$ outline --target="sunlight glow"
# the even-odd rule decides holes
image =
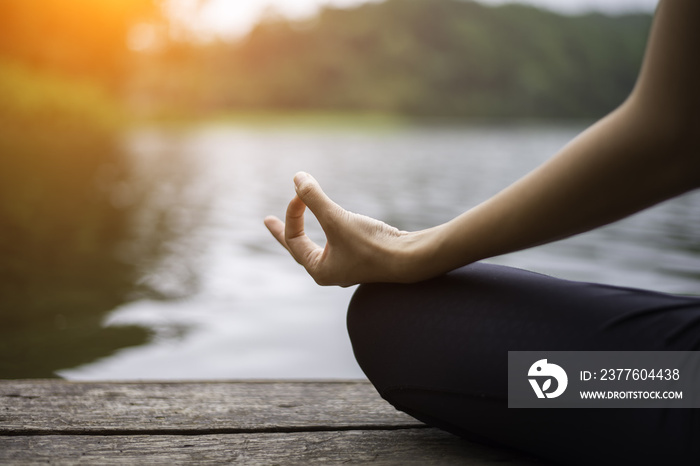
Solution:
[[[368,0],[224,0],[213,0],[199,1],[202,5],[197,13],[196,0],[172,0],[183,13],[183,19],[187,18],[190,25],[201,34],[212,33],[226,37],[234,37],[244,34],[267,12],[275,11],[291,18],[299,18],[311,15],[320,7],[327,5],[338,7],[348,7],[368,2]],[[612,13],[637,10],[652,11],[657,4],[657,0],[522,0],[520,1],[566,13],[573,13],[590,10],[598,10]],[[496,4],[511,3],[514,0],[480,0],[484,3]]]

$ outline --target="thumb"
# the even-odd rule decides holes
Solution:
[[[312,176],[304,172],[299,172],[294,176],[294,181],[297,195],[303,202],[314,214],[320,221],[325,215],[339,207],[324,193],[319,184]]]

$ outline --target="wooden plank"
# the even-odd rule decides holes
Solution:
[[[61,380],[0,380],[0,435],[62,433],[66,434],[99,433],[103,434],[148,432],[153,433],[220,433],[347,429],[396,428],[423,425],[414,419],[396,410],[379,396],[371,385],[364,381],[338,382],[301,382],[279,381],[245,382],[217,382],[121,383],[73,382]]]
[[[12,436],[0,437],[0,463],[23,464],[79,464],[136,464],[229,463],[252,465],[291,464],[320,464],[329,465],[355,463],[382,465],[452,465],[456,464],[485,465],[504,464],[533,465],[543,464],[536,460],[517,454],[465,441],[436,429],[424,428],[387,431],[358,431],[291,433],[203,435],[195,436],[144,435],[126,436],[97,436],[93,435],[63,436],[52,435],[20,437]]]

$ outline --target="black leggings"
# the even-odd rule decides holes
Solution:
[[[478,263],[416,285],[372,284],[359,286],[351,301],[348,316],[348,327],[356,359],[381,396],[399,409],[420,420],[471,440],[519,449],[563,464],[700,464],[700,412],[695,409],[507,409],[507,352],[526,350],[608,350],[629,351],[700,350],[700,298],[665,294],[642,290],[563,280],[514,268]]]

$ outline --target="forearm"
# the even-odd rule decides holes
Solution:
[[[700,186],[700,65],[696,53],[700,45],[700,30],[695,26],[700,17],[700,0],[662,0],[657,12],[640,78],[629,99],[615,111],[580,135],[548,162],[495,196],[446,224],[427,230],[406,235],[403,247],[397,254],[397,263],[409,281],[429,277],[475,261],[568,237],[612,222],[669,198]]]
[[[626,104],[576,138],[551,160],[495,196],[444,225],[414,234],[406,251],[409,256],[420,257],[420,266],[412,270],[426,278],[475,261],[557,240],[607,224],[698,186],[698,164],[690,162],[699,155],[692,137],[681,137],[673,131],[669,131],[631,98]]]

